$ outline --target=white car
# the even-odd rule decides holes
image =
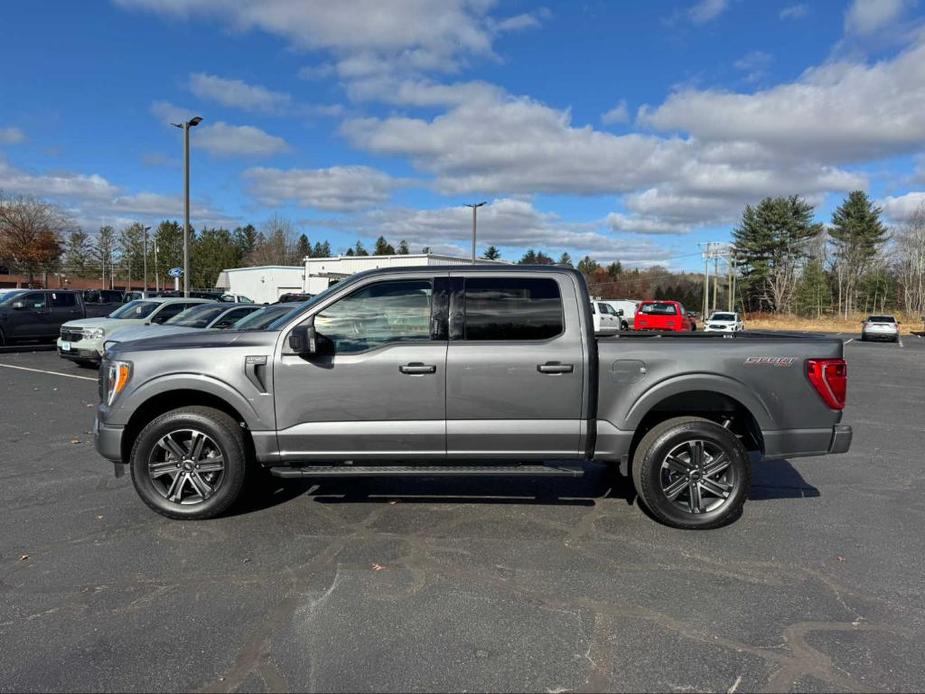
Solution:
[[[221,296],[219,300],[222,302],[230,303],[234,303],[253,304],[253,300],[248,297],[243,295],[237,294],[226,293]]]
[[[161,324],[143,325],[120,330],[104,341],[104,349],[115,343],[190,332],[207,329],[227,330],[232,328],[238,321],[254,312],[259,311],[261,307],[253,304],[245,305],[229,305],[222,303],[209,302],[192,306]]]
[[[862,324],[861,341],[876,340],[886,340],[894,342],[898,342],[900,338],[899,327],[899,323],[893,315],[870,315]]]
[[[713,312],[704,323],[704,332],[739,332],[745,329],[744,322],[737,312]]]
[[[608,302],[597,300],[591,300],[591,305],[593,318],[594,330],[597,333],[617,332],[622,328],[621,319],[616,310]]]
[[[626,330],[630,329],[634,324],[637,307],[640,302],[638,300],[625,299],[621,300],[606,300],[606,303],[615,309],[621,318],[621,329]]]
[[[105,317],[87,318],[67,322],[62,325],[57,345],[59,356],[82,365],[97,365],[101,360],[104,342],[113,332],[134,326],[164,323],[189,307],[204,303],[216,303],[209,300],[189,298],[153,298],[131,301],[123,305]]]

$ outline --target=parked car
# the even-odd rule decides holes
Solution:
[[[252,313],[258,311],[260,307],[253,305],[230,306],[226,304],[214,302],[206,302],[189,307],[161,324],[143,325],[119,330],[104,340],[104,349],[108,349],[115,343],[147,338],[207,329],[217,329],[222,330],[231,329],[239,320]]]
[[[680,302],[668,300],[650,301],[640,301],[635,315],[634,330],[685,331],[696,331],[695,321]]]
[[[50,289],[39,290],[33,289],[25,289],[3,293],[0,297],[0,344],[6,344],[24,340],[50,340],[56,337],[63,323],[86,316],[80,293],[72,290]]]
[[[590,301],[595,333],[605,333],[618,331],[622,329],[622,324],[621,319],[616,310],[607,302],[596,300]]]
[[[307,301],[313,297],[313,295],[308,293],[284,293],[278,297],[277,303],[286,303],[303,302]]]
[[[861,341],[876,340],[885,340],[894,342],[898,342],[900,338],[899,323],[893,315],[870,315],[866,320],[862,322]]]
[[[118,330],[137,325],[163,323],[191,306],[207,302],[207,300],[195,299],[152,298],[132,301],[124,305],[106,317],[89,318],[69,321],[60,326],[60,334],[57,344],[59,356],[86,366],[97,365],[102,358],[104,340]]]
[[[138,290],[125,291],[123,297],[123,302],[126,303],[133,301],[145,299],[145,292]]]
[[[262,330],[268,328],[274,321],[298,308],[299,304],[290,304],[276,304],[262,307],[241,319],[231,328],[235,330]]]
[[[254,304],[253,300],[243,295],[226,293],[227,294],[222,294],[219,300],[223,302],[232,303],[237,303]]]
[[[81,293],[82,300],[85,308],[86,317],[91,317],[106,316],[122,306],[124,302],[124,293],[119,290],[83,290]]]
[[[621,317],[621,330],[627,330],[634,326],[635,316],[639,302],[638,300],[625,299],[621,300],[607,300],[606,303],[610,304],[617,312]]]
[[[98,452],[116,464],[116,475],[129,465],[135,489],[152,509],[171,518],[209,518],[223,512],[240,496],[251,466],[261,465],[280,478],[494,475],[582,476],[586,459],[628,464],[641,502],[662,522],[682,528],[713,528],[736,517],[750,488],[750,454],[776,458],[846,452],[851,444],[851,427],[841,423],[847,380],[842,339],[737,333],[732,340],[711,334],[623,333],[595,338],[589,299],[582,274],[560,266],[466,266],[387,268],[356,274],[278,319],[264,331],[204,331],[117,344],[105,354],[94,428]]]
[[[728,333],[741,331],[745,329],[744,322],[737,312],[713,312],[704,323],[704,332],[721,332]]]

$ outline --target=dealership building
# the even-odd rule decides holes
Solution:
[[[358,272],[375,269],[395,267],[439,266],[465,264],[472,261],[457,256],[434,254],[408,254],[381,256],[340,256],[324,258],[305,258],[304,266],[261,266],[225,269],[219,275],[215,286],[229,293],[247,296],[257,303],[273,303],[282,295],[288,293],[305,293],[316,294],[326,289],[329,285]],[[479,259],[478,264],[505,264],[501,261]]]

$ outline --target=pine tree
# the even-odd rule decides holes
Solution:
[[[577,267],[579,271],[586,275],[590,275],[597,271],[600,267],[599,263],[586,254],[579,262]]]
[[[571,256],[567,252],[563,252],[560,257],[557,264],[563,266],[569,267],[573,267]]]
[[[616,279],[622,274],[623,270],[621,263],[617,261],[610,263],[607,267],[608,276],[612,279]]]
[[[198,288],[210,288],[214,286],[220,272],[226,268],[239,267],[242,259],[239,255],[240,249],[234,242],[232,234],[227,229],[219,228],[210,228],[202,230],[191,246],[190,251],[191,260],[190,265],[190,286]]]
[[[402,239],[399,244],[398,251],[398,255],[407,255],[410,253],[409,246],[408,242],[406,240]]]
[[[71,232],[66,238],[64,254],[64,269],[66,273],[74,277],[90,277],[97,274],[93,267],[93,248],[89,235],[79,229]]]
[[[537,255],[534,249],[528,249],[521,258],[518,262],[521,264],[537,264]]]
[[[832,218],[832,226],[829,231],[834,246],[835,268],[839,297],[839,306],[844,312],[845,318],[856,306],[856,296],[861,278],[876,263],[880,249],[887,240],[888,232],[880,218],[883,209],[876,207],[864,191],[853,191],[834,212]]]
[[[483,257],[489,260],[499,260],[501,257],[501,253],[495,246],[491,245],[484,251]]]
[[[788,197],[764,198],[756,207],[746,206],[740,224],[733,229],[733,236],[743,278],[743,289],[752,307],[764,307],[777,312],[789,310],[799,267],[808,252],[810,243],[821,235],[823,226],[813,221],[813,208],[798,195]]]
[[[396,254],[393,246],[387,242],[384,236],[381,236],[376,240],[373,254],[377,256],[394,255]]]
[[[362,242],[358,240],[355,245],[354,250],[354,254],[357,256],[368,256],[369,254],[365,248]]]
[[[255,248],[258,238],[258,233],[256,229],[251,223],[245,226],[236,228],[233,233],[233,241],[237,249],[237,255],[242,259],[247,257]]]
[[[312,256],[312,249],[308,238],[306,234],[302,233],[299,237],[296,244],[294,255],[299,264],[303,264],[304,258]]]

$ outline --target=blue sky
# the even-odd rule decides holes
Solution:
[[[678,268],[699,268],[698,242],[726,239],[744,204],[772,194],[804,194],[825,222],[847,190],[865,188],[897,224],[925,201],[925,7],[914,1],[683,0],[656,2],[492,2],[488,0],[340,0],[336,2],[137,0],[62,2],[0,4],[2,91],[0,102],[0,191],[42,196],[58,202],[86,229],[181,217],[182,135],[168,122],[199,114],[205,121],[192,132],[193,224],[233,226],[283,215],[314,240],[330,239],[335,251],[379,235],[441,250],[468,249],[470,201],[489,201],[480,213],[480,248],[493,243],[511,260],[528,247],[634,265],[664,264]]]

